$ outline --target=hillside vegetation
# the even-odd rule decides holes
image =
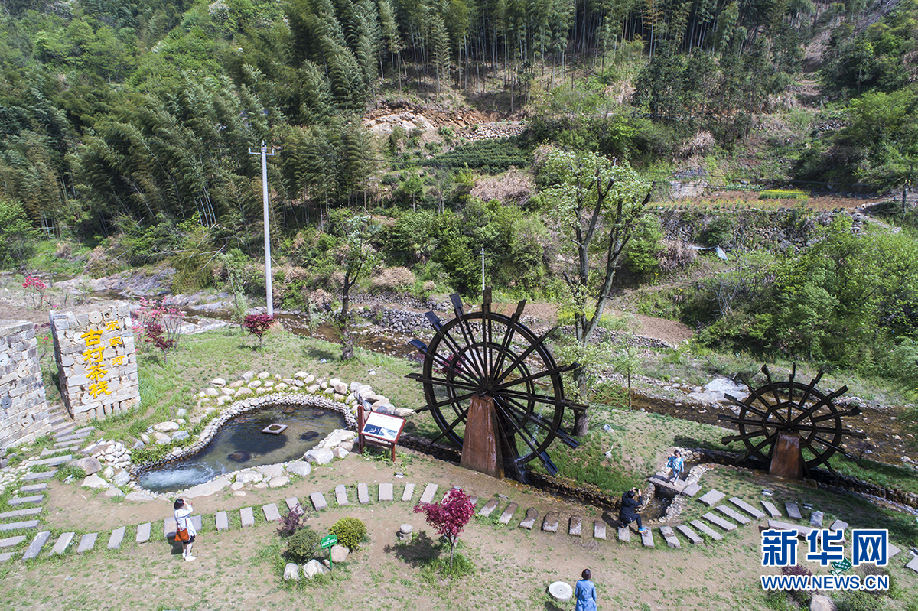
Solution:
[[[916,218],[907,201],[918,151],[917,2],[849,3],[678,0],[660,3],[349,0],[84,1],[34,2],[8,0],[0,5],[0,256],[4,266],[106,275],[129,267],[170,265],[175,293],[225,286],[242,298],[264,293],[260,145],[268,146],[275,301],[284,308],[307,309],[332,301],[355,279],[360,290],[406,292],[420,296],[451,290],[473,295],[480,281],[482,248],[488,282],[505,295],[559,301],[563,320],[578,316],[561,271],[571,256],[549,192],[557,177],[537,162],[558,149],[594,154],[630,168],[654,186],[651,201],[624,247],[611,290],[652,288],[635,298],[640,311],[687,321],[708,346],[792,358],[901,380],[909,388],[918,372]],[[892,192],[882,222],[811,210],[805,204],[811,191]],[[476,121],[525,121],[509,138],[476,140]],[[670,199],[685,182],[713,191],[702,209]],[[718,190],[773,188],[752,204],[717,197]],[[370,132],[364,120],[375,108],[404,117]],[[691,246],[722,247],[727,263],[699,254]],[[352,274],[355,253],[368,253],[368,275]]]

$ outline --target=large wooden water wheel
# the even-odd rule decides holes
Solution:
[[[426,405],[419,411],[429,411],[441,431],[430,443],[445,439],[459,446],[463,445],[471,400],[477,396],[493,400],[497,418],[497,426],[503,452],[503,461],[511,473],[522,477],[527,463],[538,458],[550,474],[558,473],[546,450],[556,438],[572,448],[580,444],[562,429],[566,408],[581,410],[587,408],[565,398],[562,374],[579,365],[559,366],[544,343],[551,331],[538,336],[519,321],[526,302],[520,301],[513,316],[491,312],[490,289],[486,289],[481,310],[466,312],[458,294],[451,295],[455,317],[444,324],[432,310],[426,314],[436,333],[428,345],[416,339],[410,343],[424,355],[422,373],[407,376],[423,383]]]
[[[824,463],[836,452],[842,452],[841,443],[843,436],[865,438],[864,434],[844,427],[842,418],[860,414],[858,406],[842,411],[833,402],[848,390],[846,385],[827,395],[816,386],[824,374],[820,371],[808,385],[795,380],[796,368],[795,363],[787,381],[773,381],[766,365],[762,367],[767,383],[755,389],[745,380],[750,393],[746,399],[741,401],[731,396],[726,396],[739,410],[736,415],[720,415],[719,419],[737,424],[738,434],[722,437],[722,444],[740,440],[745,444],[747,451],[743,458],[750,456],[765,462],[769,462],[780,434],[787,433],[799,436],[804,468],[809,469]]]

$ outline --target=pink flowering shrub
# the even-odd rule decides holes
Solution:
[[[28,275],[23,283],[23,288],[27,290],[32,289],[38,294],[38,302],[34,309],[40,309],[43,305],[45,293],[48,287],[40,278]]]
[[[437,531],[450,545],[450,561],[452,565],[454,551],[460,535],[474,513],[474,507],[469,497],[459,488],[452,488],[446,494],[443,500],[439,503],[420,503],[413,508],[415,513],[425,512],[427,524],[434,527]]]
[[[161,351],[164,365],[167,359],[167,353],[178,345],[185,313],[173,306],[167,305],[163,301],[140,299],[140,308],[134,311],[133,315],[135,323],[133,329],[136,336],[142,339],[145,344],[151,344]]]

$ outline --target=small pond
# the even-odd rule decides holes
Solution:
[[[223,425],[204,449],[196,454],[141,473],[136,480],[143,488],[156,492],[169,492],[181,490],[209,481],[220,475],[251,467],[292,461],[300,458],[333,431],[347,427],[343,413],[310,406],[275,405],[237,415]],[[288,425],[281,434],[263,433],[263,429],[273,424]]]

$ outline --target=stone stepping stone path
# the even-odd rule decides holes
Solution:
[[[489,517],[497,507],[498,503],[497,499],[492,498],[479,510],[478,515],[484,517]]]
[[[731,508],[725,505],[718,505],[715,509],[719,512],[734,520],[740,524],[745,525],[749,524],[751,520],[735,511]]]
[[[645,528],[644,532],[639,532],[641,537],[643,546],[652,548],[655,547],[653,537],[652,530],[649,528]]]
[[[52,469],[51,471],[32,473],[28,473],[20,477],[20,481],[32,481],[47,480],[52,479],[55,475],[57,471]]]
[[[788,517],[795,519],[803,519],[797,504],[792,502],[786,502],[785,506]]]
[[[107,549],[111,550],[115,550],[120,549],[123,541],[126,530],[126,526],[122,526],[113,530],[109,538],[107,545]]]
[[[726,531],[732,531],[736,529],[736,525],[721,518],[715,514],[709,512],[701,516],[706,520]]]
[[[23,529],[33,529],[39,527],[39,522],[35,519],[30,521],[23,521],[0,524],[0,532],[6,532]]]
[[[361,504],[369,504],[370,501],[368,485],[365,483],[358,483],[357,488],[358,502]]]
[[[512,518],[513,514],[517,511],[518,507],[518,503],[510,502],[504,511],[499,518],[499,522],[503,524],[508,524]]]
[[[76,550],[78,554],[82,554],[89,551],[93,549],[99,533],[90,533],[82,536],[79,544],[77,550]]]
[[[147,522],[138,526],[138,530],[135,538],[135,542],[139,544],[145,543],[149,541],[151,536],[151,523]]]
[[[819,528],[822,527],[823,520],[824,516],[823,512],[819,511],[813,511],[810,518],[810,525],[815,528]]]
[[[228,515],[226,511],[220,511],[215,514],[215,526],[218,531],[224,531],[229,529]]]
[[[23,556],[23,560],[27,560],[36,558],[51,535],[51,531],[43,531],[38,533],[33,541],[31,542]]]
[[[70,454],[66,454],[68,455],[51,458],[37,460],[32,463],[32,466],[58,466],[70,462],[74,457]]]
[[[519,527],[524,529],[531,530],[538,518],[538,512],[535,508],[531,508],[527,510],[527,511],[524,519],[520,522]]]
[[[66,549],[70,544],[75,536],[75,532],[64,532],[58,539],[51,551],[51,555],[62,555]]]
[[[242,527],[251,527],[255,524],[253,512],[253,508],[251,507],[241,508],[240,513],[241,523]]]
[[[780,521],[768,519],[768,524],[770,529],[783,530],[796,530],[798,534],[798,538],[805,538],[813,529],[805,526],[792,524]]]
[[[572,515],[569,520],[569,525],[568,534],[571,536],[575,536],[579,537],[582,536],[582,518],[577,515]]]
[[[847,522],[842,521],[837,519],[829,526],[830,530],[835,531],[842,531],[846,530],[849,526]]]
[[[321,492],[314,492],[310,494],[310,500],[313,506],[316,511],[322,511],[328,508],[327,502]]]
[[[541,530],[547,532],[557,532],[558,528],[559,518],[559,514],[556,512],[550,512],[545,515],[543,520]]]
[[[680,541],[676,538],[672,527],[668,526],[664,526],[660,528],[661,534],[664,538],[668,546],[675,549],[681,549],[681,545]]]
[[[763,513],[751,505],[741,499],[736,497],[732,497],[728,500],[734,505],[750,515],[757,520],[762,519],[766,516]]]
[[[298,498],[294,497],[286,498],[285,502],[289,511],[294,511],[298,507],[300,507],[300,503]],[[221,512],[224,513],[226,512]]]
[[[761,501],[762,505],[771,517],[775,519],[783,517],[780,512],[774,504],[768,501]]]
[[[918,555],[914,555],[908,564],[906,564],[906,568],[912,569],[913,571],[918,572]]]
[[[335,487],[336,504],[340,506],[349,505],[349,500],[347,494],[347,488],[342,484],[340,484]]]
[[[595,520],[594,523],[593,535],[595,539],[606,540],[606,525],[603,521],[599,520]]]
[[[438,485],[433,483],[428,483],[420,499],[420,503],[432,503],[438,489]]]
[[[716,541],[722,540],[723,536],[719,533],[708,526],[704,523],[699,520],[694,520],[690,522],[691,526],[700,531],[712,539]]]
[[[174,517],[169,517],[164,519],[163,524],[163,535],[164,539],[169,540],[173,539],[175,537],[176,529],[176,522]],[[193,526],[197,532],[202,530],[202,515],[193,515],[191,518]]]
[[[389,502],[393,501],[393,483],[380,483],[378,491],[378,502]]]
[[[675,528],[680,531],[692,544],[696,544],[703,543],[703,538],[698,535],[693,529],[686,525],[679,525]]]
[[[34,508],[30,508],[6,512],[0,513],[0,519],[5,519],[18,518],[32,516],[40,514],[43,509],[42,507],[36,507]]]
[[[408,502],[412,500],[415,488],[415,484],[411,483],[406,484],[401,498],[402,502]]]
[[[724,494],[712,488],[711,490],[697,500],[703,503],[710,507],[712,507],[717,503],[721,501],[725,496]]]
[[[23,486],[20,485],[19,492],[25,494],[43,491],[47,489],[48,485],[45,481],[44,483],[35,484]]]
[[[44,495],[34,495],[36,496],[20,497],[14,497],[8,500],[8,505],[14,506],[29,503],[40,503],[44,501]]]
[[[267,522],[275,522],[279,521],[281,517],[276,504],[272,503],[263,506],[262,508],[265,518]]]
[[[681,494],[685,496],[694,497],[702,489],[700,485],[696,483],[692,483],[685,486],[682,491]]]
[[[19,544],[25,541],[28,538],[24,535],[17,536],[7,538],[0,539],[0,548],[11,547]]]
[[[630,542],[630,528],[626,527],[619,527],[617,536],[619,541],[624,542]]]

